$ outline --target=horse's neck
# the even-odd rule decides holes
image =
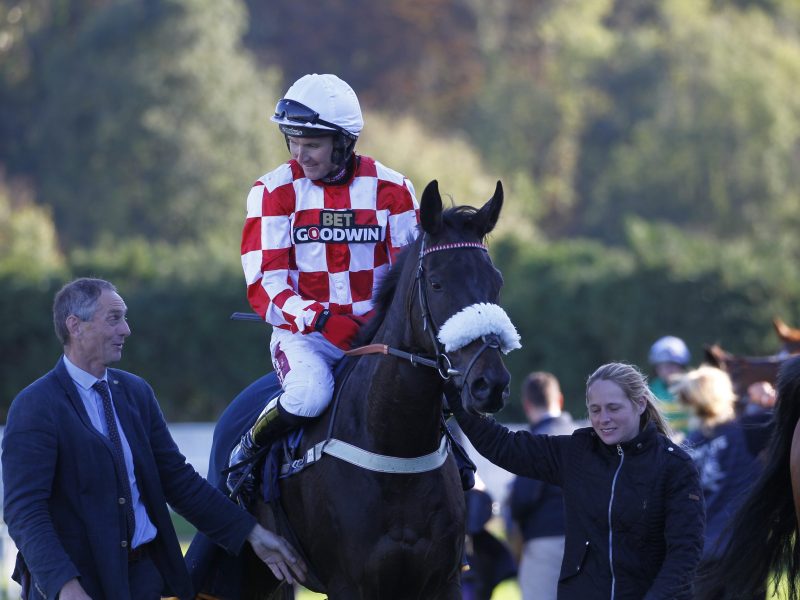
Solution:
[[[436,370],[425,366],[414,366],[408,361],[394,357],[381,355],[360,360],[351,377],[351,383],[359,399],[353,408],[359,413],[356,417],[367,433],[374,451],[399,456],[416,456],[430,452],[438,445],[440,434],[443,383]],[[402,333],[392,333],[385,323],[378,331],[373,341],[397,348],[409,349]]]

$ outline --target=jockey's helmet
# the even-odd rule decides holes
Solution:
[[[652,365],[669,362],[678,364],[683,366],[687,366],[691,360],[691,356],[687,346],[683,340],[674,336],[664,336],[656,341],[651,347],[649,353],[649,361]]]
[[[344,165],[352,154],[357,139],[363,127],[363,118],[358,99],[354,91],[345,81],[332,74],[307,74],[296,81],[277,104],[271,121],[277,123],[282,133],[287,137],[317,137],[333,135],[333,147],[332,162],[338,165]]]

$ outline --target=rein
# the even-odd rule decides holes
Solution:
[[[369,344],[345,352],[345,356],[358,356],[372,354],[380,354],[389,355],[408,360],[413,365],[421,365],[437,369],[444,380],[451,376],[461,374],[458,370],[452,368],[449,358],[442,353],[443,362],[446,363],[446,371],[442,373],[442,363],[435,360],[410,353],[391,347],[385,344]]]

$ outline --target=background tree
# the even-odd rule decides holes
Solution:
[[[434,177],[455,203],[483,203],[499,178],[507,191],[504,214],[489,246],[505,277],[503,302],[523,336],[523,350],[508,356],[515,382],[532,369],[552,369],[563,381],[570,408],[581,416],[583,380],[600,363],[618,359],[644,364],[649,343],[664,333],[683,336],[699,362],[703,344],[718,341],[736,353],[767,354],[778,348],[769,320],[775,315],[800,327],[800,204],[797,167],[800,103],[793,91],[800,74],[800,5],[794,0],[432,0],[341,1],[233,0],[0,0],[0,171],[0,303],[0,411],[22,387],[53,364],[59,352],[48,316],[53,293],[69,277],[92,275],[115,280],[130,306],[135,330],[123,365],[153,380],[169,418],[214,418],[236,392],[268,367],[264,328],[226,321],[230,311],[247,309],[237,244],[250,182],[288,157],[283,139],[268,119],[275,101],[297,77],[307,72],[335,72],[355,86],[367,119],[358,149],[409,175],[419,191]],[[511,409],[500,418],[523,418]]]
[[[135,223],[135,234],[152,239],[197,239],[209,230],[233,225],[241,216],[240,197],[264,161],[271,161],[276,143],[263,135],[264,107],[272,101],[274,78],[270,72],[258,72],[238,47],[246,18],[242,6],[234,2],[167,0],[144,2],[115,2],[89,12],[78,24],[51,38],[36,73],[32,74],[41,93],[25,149],[39,199],[52,207],[64,243],[86,245],[95,242],[102,233],[127,237]],[[34,38],[49,33],[46,29],[32,34]]]

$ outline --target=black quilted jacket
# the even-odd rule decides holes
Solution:
[[[527,431],[512,432],[490,419],[474,417],[459,409],[455,413],[460,426],[478,451],[494,463],[510,472],[560,485],[565,493],[566,543],[558,590],[559,600],[625,600],[692,599],[692,581],[702,552],[705,515],[703,498],[697,470],[686,452],[650,425],[630,442],[610,447],[601,442],[591,428],[578,429],[572,435],[558,436],[533,435]]]

